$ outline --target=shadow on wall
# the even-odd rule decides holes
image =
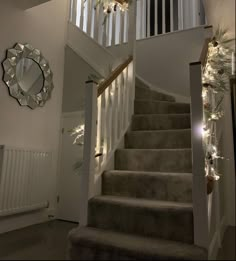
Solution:
[[[67,45],[65,48],[65,61],[64,78],[63,101],[62,112],[64,113],[69,112],[82,111],[84,110],[85,92],[85,83],[88,79],[89,75],[98,75],[95,70],[78,55],[69,47]]]
[[[190,97],[189,78],[189,63],[198,61],[207,32],[212,30],[210,29],[204,29],[204,27],[195,28],[171,33],[147,39],[137,41],[137,74],[154,86],[156,86],[171,94],[176,94],[185,97]]]

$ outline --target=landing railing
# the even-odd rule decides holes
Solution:
[[[110,46],[126,43],[128,42],[129,14],[128,10],[121,11],[119,8],[114,12],[107,14],[106,15],[101,4],[95,4],[98,2],[95,0],[71,0],[71,9],[70,18],[71,22],[81,29],[85,33],[92,38],[101,45],[105,47]]]
[[[81,201],[80,208],[80,225],[86,225],[87,219],[87,203],[90,198],[101,193],[101,174],[106,169],[112,168],[114,165],[113,159],[115,151],[122,142],[123,137],[129,126],[133,114],[134,96],[134,77],[133,58],[129,57],[126,61],[117,67],[106,80],[99,84],[93,81],[88,81],[86,84],[85,103],[85,125],[84,148],[84,154],[83,173],[81,177],[81,193],[80,197]]]
[[[205,17],[203,5],[201,0],[141,0],[137,0],[137,16],[136,25],[137,39],[142,39],[167,33],[186,29],[196,27],[205,24]]]
[[[128,42],[129,26],[132,16],[129,11],[130,7],[135,4],[136,8],[136,39],[143,39],[158,35],[199,26],[205,24],[205,18],[204,9],[201,0],[134,0],[130,1],[129,10],[122,10],[117,7],[116,11],[112,11],[106,15],[101,4],[96,4],[98,0],[71,0],[70,21],[90,37],[92,38],[101,45],[105,47],[120,45]]]

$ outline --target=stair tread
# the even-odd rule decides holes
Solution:
[[[133,260],[132,256],[137,257],[140,261],[145,257],[154,260],[163,259],[168,260],[172,259],[177,260],[203,260],[207,258],[207,253],[205,249],[192,245],[184,243],[177,242],[160,239],[155,239],[146,237],[138,236],[94,228],[86,227],[81,227],[75,229],[70,232],[69,237],[71,243],[76,246],[77,245],[81,246],[90,247],[92,251],[99,248],[103,250],[106,249],[112,251],[116,250],[120,253],[128,255]]]
[[[175,129],[159,130],[132,130],[127,132],[127,134],[134,133],[158,133],[156,134],[160,133],[164,133],[169,132],[167,133],[172,133],[179,132],[177,133],[188,132],[192,130],[188,128],[189,129]]]
[[[192,203],[192,180],[193,176],[189,173],[169,173],[161,172],[129,171],[125,170],[121,171],[113,170],[103,172],[102,193],[103,195],[107,195],[127,197],[146,199],[163,201],[178,202],[185,202]]]
[[[183,113],[173,114],[175,113],[167,114],[160,114],[156,113],[154,114],[134,114],[134,117],[150,117],[154,116],[161,117],[170,117],[174,116],[178,117],[185,116],[190,116],[190,113]]]
[[[175,104],[176,105],[183,105],[190,106],[190,104],[188,103],[176,102],[168,101],[156,100],[140,99],[135,99],[135,102],[140,102],[145,103],[143,102],[150,103],[154,103],[167,104],[171,105]]]
[[[164,177],[173,176],[184,176],[189,177],[190,174],[193,174],[191,173],[183,173],[169,172],[147,171],[140,171],[124,170],[107,170],[109,171],[105,171],[105,173],[118,174],[122,175],[127,173],[129,174],[140,175],[144,175],[144,174],[148,175],[153,176],[159,175]]]
[[[154,89],[140,87],[136,86],[135,93],[135,98],[136,100],[141,99],[157,100],[166,101],[175,102],[175,97],[169,94],[164,93],[157,90],[152,90]]]
[[[151,208],[152,210],[156,209],[157,210],[177,210],[175,209],[182,210],[193,211],[193,208],[191,203],[174,202],[166,201],[155,200],[145,199],[140,199],[127,197],[123,197],[106,195],[101,195],[103,196],[97,196],[91,199],[91,201],[95,201],[100,202],[113,204],[126,205],[130,207],[134,207]]]
[[[155,149],[144,149],[128,148],[125,148],[121,149],[117,149],[117,151],[140,151],[138,152],[143,151],[151,151],[156,152],[161,151],[159,152],[166,151],[190,151],[193,149],[189,148],[171,148]]]
[[[138,149],[128,148],[126,149],[117,149],[115,156],[115,169],[120,170],[148,171],[169,172],[177,172],[181,173],[192,172],[192,165],[191,148],[175,148],[147,149]]]

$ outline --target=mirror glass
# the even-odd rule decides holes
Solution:
[[[40,50],[35,48],[31,45],[26,43],[26,44],[17,43],[14,47],[7,50],[7,56],[2,63],[4,71],[3,79],[9,90],[9,94],[18,101],[21,106],[27,106],[34,109],[38,107],[43,107],[47,101],[51,98],[52,91],[54,87],[53,82],[53,74],[51,70],[48,62],[42,54]]]
[[[43,73],[39,66],[34,60],[27,58],[23,58],[17,63],[16,70],[16,76],[18,84],[19,84],[23,91],[24,91],[28,94],[32,95],[40,93],[41,89],[43,88],[44,80]]]

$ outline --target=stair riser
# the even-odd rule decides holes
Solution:
[[[133,115],[132,126],[132,130],[160,130],[181,129],[187,129],[191,128],[190,119],[190,115],[163,115],[153,115],[141,116],[135,115],[134,117]]]
[[[188,203],[192,202],[192,174],[185,174],[167,175],[162,175],[146,173],[140,174],[135,174],[131,172],[121,173],[112,173],[106,172],[103,176],[103,195],[108,195],[138,198],[157,200],[177,202],[184,202]]]
[[[186,104],[167,103],[163,102],[157,102],[139,101],[135,101],[134,106],[134,110],[135,114],[167,114],[176,113],[174,114],[181,113],[190,113],[190,106]]]
[[[126,148],[143,149],[172,149],[191,148],[191,132],[192,131],[188,130],[187,131],[165,132],[130,132],[126,134],[125,139],[125,146]]]
[[[69,251],[69,260],[207,260],[207,251],[196,246],[169,241],[136,236],[104,230],[100,230],[92,228],[85,228],[81,227],[71,231],[68,236],[69,242],[68,253]]]
[[[143,171],[150,171],[180,173],[192,173],[192,165],[191,150],[161,150],[157,151],[153,150],[117,150],[115,157],[115,169],[120,170]]]
[[[142,88],[136,87],[135,92],[135,99],[138,100],[149,100],[162,101],[166,101],[173,102],[176,100],[172,96],[160,93],[144,88]]]
[[[88,226],[102,229],[115,231],[146,236],[179,241],[187,243],[193,243],[193,215],[192,210],[186,209],[177,209],[163,208],[157,209],[138,207],[133,207],[128,205],[114,204],[107,202],[97,201],[94,199],[89,202],[89,211]]]

